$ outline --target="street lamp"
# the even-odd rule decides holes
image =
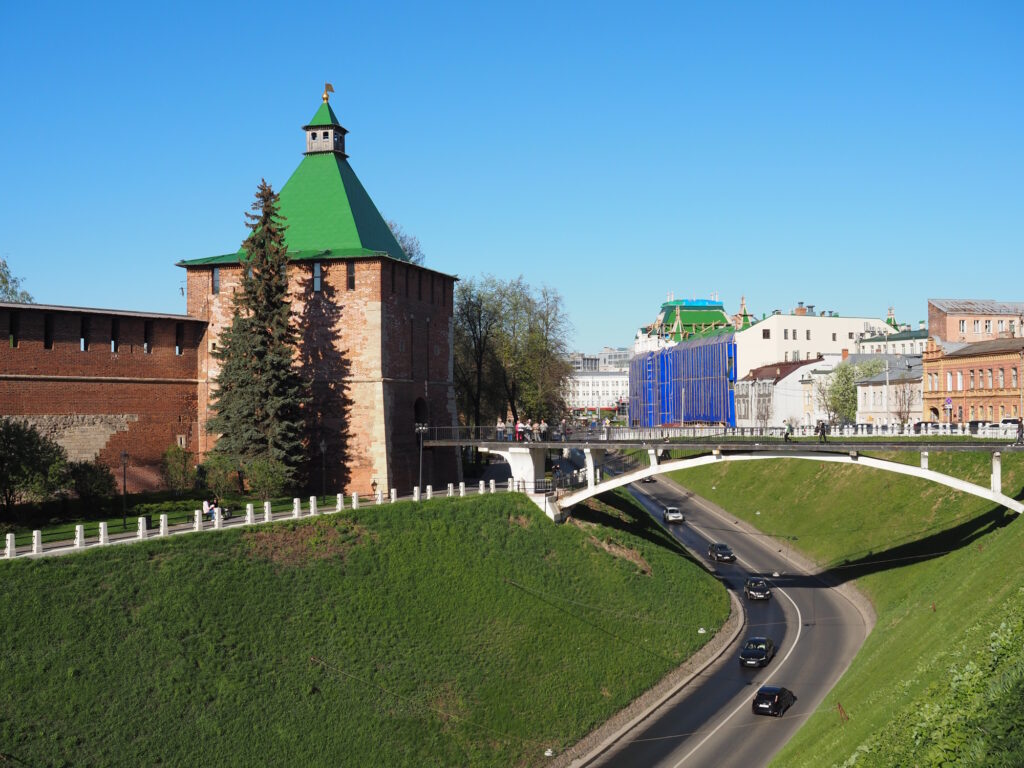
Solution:
[[[122,469],[122,498],[123,530],[126,530],[126,471],[128,458],[128,454],[126,450],[121,451]]]
[[[415,431],[419,439],[419,481],[418,486],[422,492],[423,487],[422,468],[423,446],[424,435],[428,430],[428,425],[425,423],[415,423]]]
[[[322,497],[326,499],[326,471],[325,466],[327,445],[326,441],[323,437],[320,441],[319,446],[321,454],[322,464],[321,470],[322,488]]]

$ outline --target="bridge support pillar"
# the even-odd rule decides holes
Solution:
[[[1001,473],[1001,452],[995,451],[992,455],[991,488],[992,493],[1002,494]]]
[[[509,465],[513,481],[512,487],[517,489],[521,487],[532,494],[538,480],[544,478],[544,461],[546,453],[546,449],[542,447],[529,447],[525,445],[512,445],[507,448],[497,449],[492,449],[492,453],[500,454]]]
[[[588,487],[593,487],[596,483],[596,465],[603,461],[605,454],[605,449],[584,448],[584,453]]]
[[[650,466],[654,467],[658,465],[658,457],[656,449],[648,449],[647,454],[648,452]]]
[[[929,467],[929,455],[927,451],[922,451],[920,457],[920,462],[921,468],[927,470]]]

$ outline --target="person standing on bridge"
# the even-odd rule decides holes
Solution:
[[[504,441],[505,433],[505,424],[502,418],[499,416],[497,420],[496,427],[496,439],[499,441]]]
[[[515,425],[515,442],[522,442],[523,438],[523,432],[524,426],[521,420],[517,418]]]

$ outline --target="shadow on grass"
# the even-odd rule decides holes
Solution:
[[[630,500],[614,492],[607,492],[596,497],[597,501],[619,514],[612,514],[594,506],[586,501],[574,506],[572,516],[578,520],[625,532],[692,560],[692,556],[677,540],[656,524],[647,511]]]

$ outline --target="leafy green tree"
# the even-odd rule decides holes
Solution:
[[[90,461],[82,461],[68,462],[68,472],[72,487],[76,495],[88,506],[95,506],[110,499],[117,494],[117,485],[115,477],[109,467],[95,459]]]
[[[166,486],[177,493],[190,491],[196,486],[197,474],[193,454],[175,443],[164,452],[161,463],[161,473]]]
[[[272,459],[284,467],[288,485],[300,484],[305,465],[303,406],[308,400],[308,385],[301,377],[296,366],[297,335],[292,321],[287,279],[288,254],[284,238],[285,226],[278,212],[278,196],[265,181],[261,180],[251,212],[246,214],[251,233],[244,243],[244,264],[248,268],[239,291],[235,293],[232,323],[221,336],[216,358],[222,363],[216,378],[212,402],[216,415],[209,423],[209,430],[219,434],[215,452],[234,458],[235,466],[257,459]]]
[[[497,284],[492,277],[482,281],[471,279],[460,282],[456,285],[454,315],[454,382],[458,407],[466,425],[480,426],[505,413],[503,390],[496,385],[494,348],[500,323],[499,305],[497,299]]]
[[[35,501],[47,499],[68,486],[67,462],[66,453],[62,447],[52,440],[43,436],[34,428],[24,423],[7,418],[0,418],[0,501],[5,517],[10,519],[14,512],[14,505],[20,501]]]
[[[259,498],[265,500],[281,494],[286,486],[286,473],[283,465],[271,459],[255,459],[246,466],[246,478],[252,492]]]
[[[875,375],[884,369],[885,361],[880,359],[872,359],[858,363],[845,362],[838,365],[830,375],[818,381],[815,388],[818,403],[827,414],[831,423],[852,423],[856,420],[857,402],[856,381]]]
[[[0,301],[23,303],[32,303],[33,299],[31,295],[20,288],[21,280],[11,274],[8,264],[4,258],[0,256]]]
[[[215,495],[222,498],[239,491],[240,486],[239,469],[233,458],[223,453],[213,452],[203,466],[205,470],[206,484]]]

